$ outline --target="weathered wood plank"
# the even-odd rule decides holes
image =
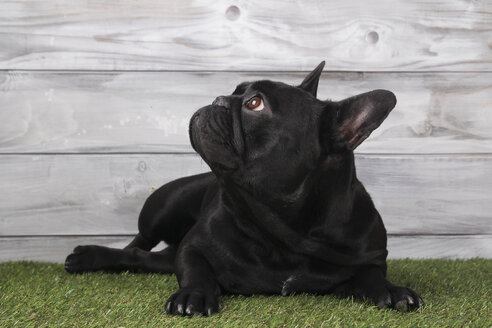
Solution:
[[[492,235],[466,236],[454,235],[452,236],[389,236],[388,241],[388,258],[392,259],[403,258],[446,258],[450,259],[463,258],[473,258],[477,257],[486,258],[492,258]]]
[[[471,236],[389,236],[388,241],[389,259],[404,258],[438,258],[461,259],[478,257],[487,258],[492,258],[492,236],[487,235]],[[110,236],[52,236],[48,237],[0,237],[0,262],[24,260],[63,263],[67,255],[78,245],[88,245],[92,244],[118,248],[123,248],[131,241],[132,237]],[[165,244],[159,244],[156,249],[164,248]]]
[[[28,260],[46,262],[54,262],[63,263],[67,255],[78,245],[82,245],[93,244],[116,248],[122,248],[128,244],[132,239],[131,237],[107,236],[78,236],[60,237],[53,236],[49,237],[0,237],[0,262],[23,260]]]
[[[0,194],[6,195],[0,201],[0,235],[53,234],[124,234],[136,232],[138,214],[145,200],[155,188],[174,179],[208,170],[206,165],[197,155],[69,155],[47,156],[3,155],[0,164]]]
[[[2,155],[0,166],[0,235],[6,236],[14,235],[121,234],[136,234],[138,214],[145,200],[154,188],[176,178],[209,170],[197,155],[142,155]],[[364,155],[357,157],[358,175],[372,196],[382,216],[389,234],[492,234],[492,205],[490,194],[492,187],[492,155],[457,156],[453,155],[427,156]]]
[[[367,2],[342,0],[309,2],[272,0],[256,0],[247,2],[154,0],[106,2],[102,1],[14,1],[0,2],[0,69],[164,70],[309,70],[322,59],[327,59],[327,69],[360,71],[375,70],[459,70],[492,71],[491,37],[492,33],[492,3],[488,1],[437,0],[433,1],[373,1]],[[231,4],[236,4],[236,8],[228,9]]]
[[[379,156],[361,155],[356,158],[358,175],[371,195],[381,215],[389,233],[434,234],[449,233],[462,234],[466,233],[475,234],[490,234],[492,230],[492,205],[490,191],[492,187],[492,155],[475,155],[465,156],[453,155],[443,156],[437,155],[413,156]]]
[[[236,84],[246,80],[273,79],[296,85],[302,80],[304,73],[248,73],[127,72],[123,73],[25,72],[0,72],[0,153],[37,152],[192,152],[188,138],[188,120],[196,109],[212,102],[217,95],[232,93]],[[492,73],[355,73],[325,72],[321,78],[319,94],[320,98],[337,100],[376,88],[384,88],[394,91],[398,98],[398,105],[388,118],[357,151],[363,153],[492,153]]]

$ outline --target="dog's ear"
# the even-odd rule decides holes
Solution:
[[[396,97],[392,92],[385,90],[375,90],[352,97],[351,97],[334,104],[336,111],[331,111],[330,128],[332,131],[331,138],[333,145],[336,149],[341,147],[346,149],[353,150],[369,136],[384,120],[396,104]]]
[[[311,94],[315,97],[317,96],[317,92],[319,80],[320,77],[322,72],[325,65],[325,61],[322,61],[313,71],[308,74],[299,86],[299,88],[303,89]]]

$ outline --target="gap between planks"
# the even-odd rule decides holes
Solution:
[[[98,69],[93,70],[87,69],[22,69],[12,68],[8,69],[0,68],[1,73],[29,72],[40,73],[79,73],[86,73],[90,74],[95,73],[200,73],[226,73],[249,74],[283,74],[310,73],[310,70],[207,70],[164,70],[155,69],[151,70],[145,69],[141,70],[131,69],[126,70],[116,69],[110,69],[106,70]],[[343,73],[358,74],[379,74],[383,75],[390,74],[414,74],[418,75],[425,74],[479,74],[492,74],[492,69],[490,70],[467,70],[463,71],[455,70],[434,70],[418,71],[394,70],[390,71],[374,70],[324,70],[322,74],[339,74]]]
[[[86,238],[90,238],[95,237],[99,238],[112,237],[124,238],[129,237],[127,238],[135,237],[136,233],[132,234],[57,234],[21,235],[0,235],[0,239],[19,238]],[[387,233],[387,237],[462,237],[485,236],[492,236],[492,233]]]
[[[95,155],[99,156],[104,155],[176,155],[199,155],[195,152],[184,151],[182,152],[177,151],[169,152],[150,152],[146,151],[140,152],[119,152],[115,151],[101,152],[80,152],[72,151],[70,152],[10,152],[0,153],[0,157],[2,155],[16,156],[18,155],[41,156],[73,155],[71,156],[78,155],[82,156],[89,155]],[[467,157],[472,156],[487,157],[491,157],[492,153],[488,152],[482,153],[413,153],[409,152],[393,153],[370,153],[360,152],[362,153],[354,152],[355,156],[373,157],[386,156],[406,156],[411,157],[415,156],[440,157]]]

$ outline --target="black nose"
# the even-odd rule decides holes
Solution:
[[[217,106],[221,106],[226,108],[230,108],[230,100],[225,96],[219,96],[213,101],[212,105]]]

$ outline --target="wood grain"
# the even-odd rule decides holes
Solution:
[[[95,153],[134,152],[192,152],[188,137],[188,120],[196,109],[212,102],[216,96],[231,93],[237,83],[268,78],[298,85],[306,73],[162,72],[14,72],[0,72],[0,153],[15,153],[44,152],[67,153],[88,152]],[[356,151],[363,153],[492,153],[492,73],[369,73],[325,72],[320,83],[319,98],[337,100],[360,93],[379,88],[392,90],[397,96],[399,103],[383,124]]]
[[[71,236],[59,237],[53,236],[51,237],[0,237],[0,262],[22,260],[48,262],[63,263],[67,255],[78,245],[100,245],[117,248],[124,248],[133,238],[124,236]],[[492,236],[420,236],[416,237],[400,236],[389,236],[388,241],[388,247],[389,253],[388,258],[392,259],[401,258],[446,258],[450,259],[461,258],[461,259],[478,257],[487,258],[492,258]],[[165,248],[164,244],[159,244],[155,249]]]
[[[137,218],[142,205],[153,189],[171,180],[184,176],[206,171],[208,167],[195,155],[122,154],[118,155],[2,155],[0,166],[0,236],[19,235],[134,234],[137,230]],[[362,155],[357,157],[358,175],[373,198],[390,234],[492,234],[492,205],[490,194],[492,187],[492,155],[437,155],[433,156],[391,155]]]
[[[389,236],[388,241],[388,258],[392,259],[401,258],[445,258],[449,259],[464,258],[474,258],[478,257],[485,258],[492,258],[492,235],[482,235],[476,236],[472,235],[466,236],[454,235],[456,236]]]
[[[70,155],[46,156],[3,155],[0,164],[1,193],[7,196],[0,200],[0,235],[63,234],[126,234],[136,232],[138,214],[145,200],[154,189],[173,179],[209,170],[197,155]]]
[[[13,0],[0,2],[0,69],[137,70],[309,70],[321,60],[327,60],[327,70],[380,71],[440,70],[445,71],[492,71],[492,1],[437,0],[433,1],[380,0],[367,2],[342,0],[309,2],[274,0],[232,1],[153,0],[91,1],[64,0],[30,1]],[[230,5],[236,5],[240,15],[227,14]]]
[[[456,155],[395,156],[387,155],[360,155],[355,159],[359,177],[375,202],[376,207],[380,212],[389,233],[418,234],[492,234],[492,205],[490,191],[492,187],[492,154],[463,156]]]

